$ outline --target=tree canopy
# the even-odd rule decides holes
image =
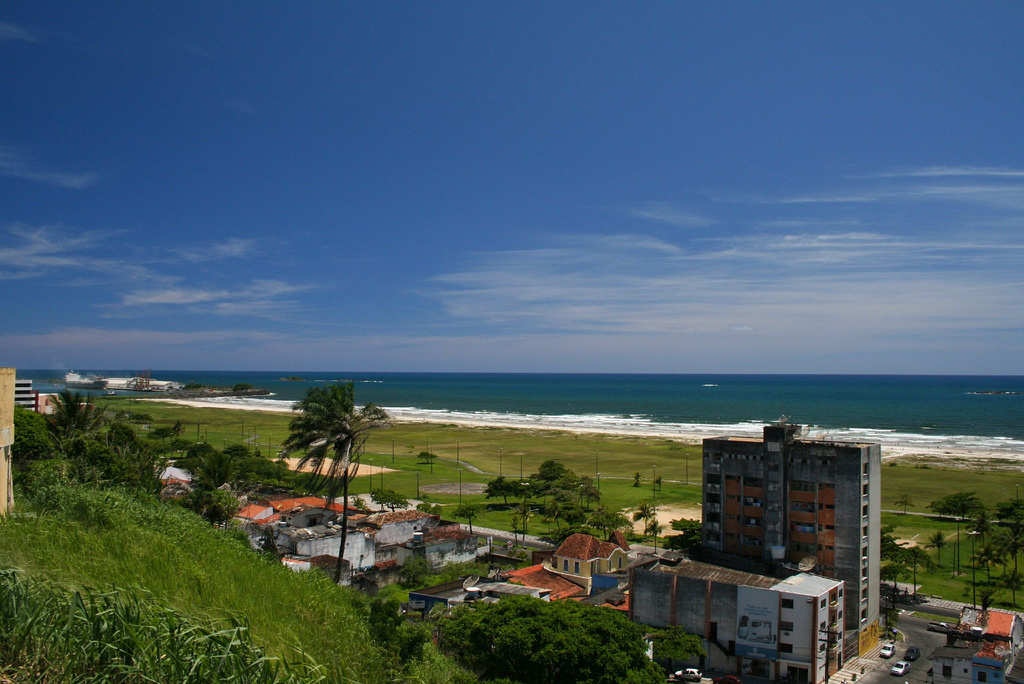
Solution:
[[[440,623],[439,647],[484,681],[504,680],[534,684],[660,684],[665,679],[657,665],[647,658],[644,630],[618,611],[588,606],[574,601],[548,602],[525,596],[511,596],[493,604],[483,604],[470,609],[459,609]]]

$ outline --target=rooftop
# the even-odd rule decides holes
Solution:
[[[524,568],[503,573],[502,577],[513,583],[541,589],[547,589],[551,591],[550,600],[558,600],[585,593],[582,587],[549,570],[542,563]]]
[[[657,564],[652,570],[668,573],[672,573],[688,577],[727,584],[764,588],[771,588],[779,582],[776,578],[735,570],[688,559],[683,559],[676,565]]]
[[[558,556],[588,561],[600,558],[609,558],[615,550],[619,549],[624,551],[628,550],[628,543],[624,549],[619,544],[611,542],[603,542],[589,534],[575,533],[566,538],[554,553]]]
[[[773,589],[789,593],[808,596],[819,596],[828,592],[840,585],[843,581],[805,573],[801,573],[782,580],[775,585]]]
[[[268,511],[270,507],[266,505],[258,504],[249,504],[235,514],[235,517],[247,519],[254,519],[258,516]]]
[[[364,522],[379,526],[387,524],[416,521],[427,518],[433,518],[438,519],[438,516],[433,515],[413,509],[407,510],[372,514],[368,516]]]

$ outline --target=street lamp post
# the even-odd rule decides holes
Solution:
[[[499,447],[499,476],[503,475],[502,469],[503,451],[503,447]]]
[[[601,485],[601,473],[597,471],[597,488],[600,493]]]
[[[972,570],[972,606],[976,608],[977,607],[976,596],[976,570],[977,560],[975,552],[975,537],[981,533],[976,530],[966,533],[971,537],[972,547],[972,556],[971,560]]]
[[[529,490],[529,482],[521,481],[520,483],[522,487],[523,499],[522,516],[523,532],[524,536],[523,540],[525,545],[525,536],[527,532],[528,514],[527,501],[527,497]]]
[[[462,468],[460,467],[458,468],[459,480],[459,505],[462,506]]]
[[[657,485],[656,484],[657,478],[656,474],[657,470],[657,466],[656,464],[652,466],[653,471],[652,478],[652,496],[656,504],[657,489]]]
[[[420,497],[420,475],[418,471],[416,471],[416,496],[418,500]]]

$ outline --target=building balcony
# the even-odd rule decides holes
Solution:
[[[721,493],[721,484],[705,484],[705,491],[709,493]]]

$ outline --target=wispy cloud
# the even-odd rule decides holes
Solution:
[[[256,253],[257,241],[253,239],[232,237],[219,242],[215,242],[191,247],[187,249],[176,249],[170,250],[188,261],[195,262],[214,261],[233,258],[243,258],[252,256]]]
[[[59,187],[73,189],[81,189],[90,187],[100,180],[100,174],[81,172],[75,173],[55,171],[43,168],[33,159],[14,149],[0,146],[0,175],[38,182]]]
[[[999,177],[1024,178],[1024,170],[1001,167],[952,166],[933,166],[914,169],[890,171],[858,176],[848,176],[852,178],[918,178],[941,177]]]
[[[280,298],[309,289],[305,286],[294,285],[277,280],[254,280],[245,286],[235,289],[226,288],[218,289],[171,287],[156,289],[140,290],[124,295],[121,301],[122,307],[165,306],[185,306],[190,311],[223,315],[270,316],[295,305],[295,301]]]
[[[704,227],[714,224],[713,220],[683,210],[671,204],[663,203],[650,203],[641,207],[630,209],[628,213],[635,217],[668,224],[679,227]]]
[[[24,42],[37,43],[41,42],[35,34],[20,26],[7,22],[0,21],[0,42],[19,40]]]
[[[191,43],[185,43],[181,45],[181,49],[194,55],[206,59],[211,59],[212,55],[208,50],[198,45]]]

